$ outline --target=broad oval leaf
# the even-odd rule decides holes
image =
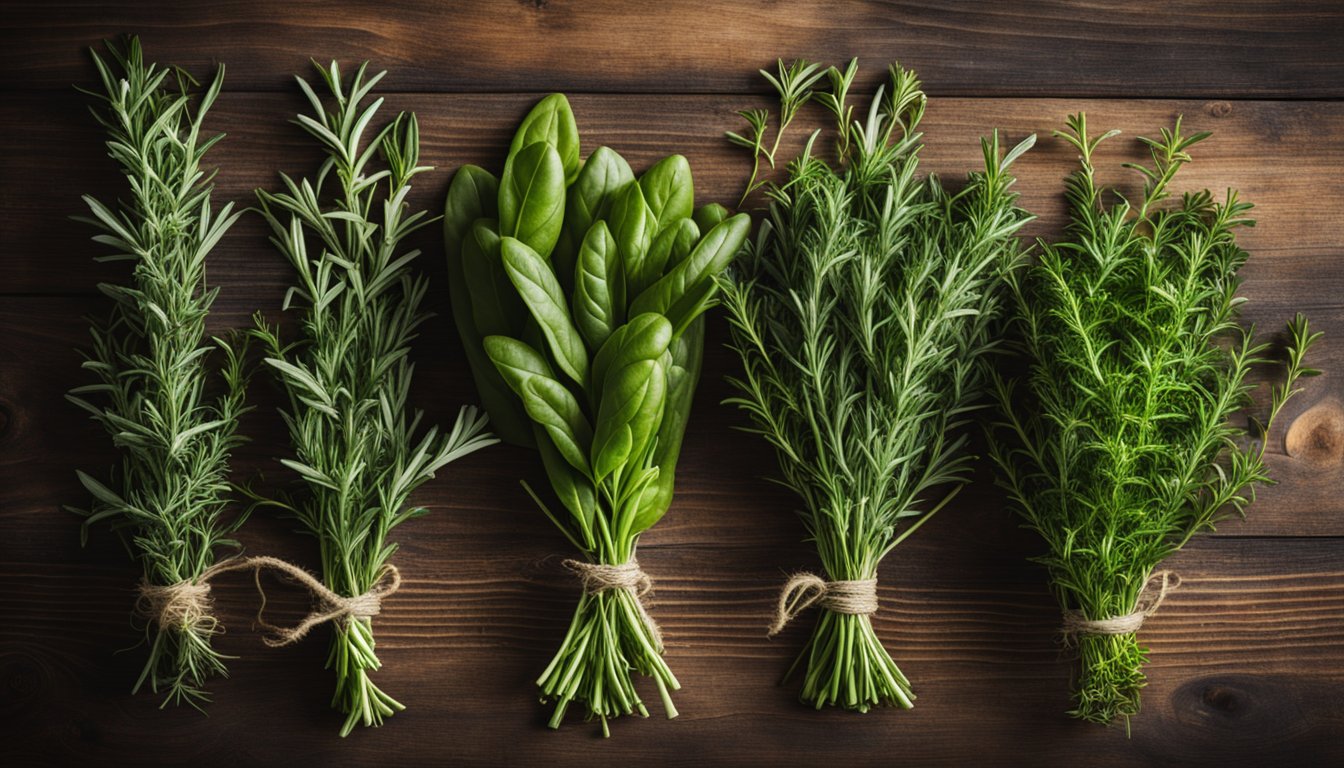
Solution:
[[[616,194],[635,179],[633,172],[623,157],[608,147],[603,146],[594,151],[586,161],[568,195],[566,218],[566,224],[575,223],[576,240],[584,235],[593,221],[606,215],[610,208]]]
[[[540,100],[524,118],[517,130],[509,148],[509,158],[513,157],[529,145],[540,142],[549,144],[556,149],[564,170],[566,185],[572,183],[580,172],[580,138],[575,118],[567,98],[562,93],[553,93]]]
[[[687,259],[701,240],[702,232],[707,231],[691,220],[683,220],[682,224],[678,226],[670,255],[663,271],[664,274],[671,269],[679,265]]]
[[[497,201],[499,189],[499,180],[480,166],[464,165],[455,173],[449,188],[444,211],[443,225],[446,247],[450,261],[460,255],[461,244],[475,221],[482,218],[495,219],[498,214]]]
[[[533,376],[554,377],[551,367],[542,354],[526,343],[507,336],[493,335],[483,339],[483,347],[487,355],[511,389],[521,396],[523,387],[526,381]]]
[[[653,526],[665,513],[669,507],[673,496],[676,469],[694,394],[700,374],[704,333],[704,319],[699,317],[669,347],[670,364],[666,367],[668,384],[663,416],[657,432],[657,442],[652,455],[652,464],[660,470],[657,478],[642,492],[631,528],[632,533],[637,534]]]
[[[534,142],[510,157],[500,181],[498,200],[500,234],[519,239],[539,254],[549,255],[555,246],[563,222],[565,197],[565,178],[563,165],[554,146],[544,142]]]
[[[593,441],[592,429],[583,413],[580,403],[564,385],[552,378],[533,375],[523,384],[523,399],[525,408],[534,421],[543,427],[556,449],[569,464],[586,476],[591,474],[587,452]]]
[[[617,326],[623,321],[625,297],[623,278],[615,242],[605,223],[599,219],[590,229],[579,250],[574,281],[573,319],[591,350],[598,350]]]
[[[476,333],[482,337],[495,334],[511,334],[516,331],[517,317],[522,311],[522,303],[510,283],[501,259],[501,240],[495,228],[494,220],[482,219],[474,223],[463,243],[461,261],[464,279],[468,290],[471,315]]]
[[[694,190],[690,165],[685,157],[680,155],[671,155],[657,162],[644,173],[639,182],[645,201],[657,222],[657,229],[660,230],[682,219],[692,217],[694,210]]]
[[[644,199],[641,187],[637,184],[628,184],[614,199],[608,219],[612,234],[616,242],[627,284],[636,284],[641,282],[644,269],[644,262],[654,234],[656,222]]]
[[[578,249],[594,221],[606,216],[616,193],[635,178],[628,164],[619,154],[607,147],[598,147],[587,160],[574,183],[568,188],[564,225],[552,257],[556,273],[568,291],[574,286],[565,284],[572,274]]]
[[[721,204],[715,203],[710,203],[696,210],[693,218],[701,232],[707,232],[729,216],[729,210]]]
[[[653,241],[646,256],[641,283],[628,285],[628,293],[636,297],[687,257],[700,238],[700,230],[690,218],[684,218],[660,231]]]
[[[688,257],[631,302],[630,311],[632,315],[648,312],[666,315],[685,296],[690,293],[703,294],[707,291],[712,298],[713,290],[705,286],[713,283],[714,277],[725,269],[741,249],[750,228],[750,220],[746,214],[738,214],[718,224],[703,237]],[[674,326],[684,327],[691,318],[682,316],[672,320]]]
[[[572,321],[560,287],[548,264],[532,249],[521,241],[511,237],[503,237],[501,249],[505,270],[543,334],[557,365],[574,381],[584,387],[588,374],[588,353],[581,336]]]
[[[642,469],[644,454],[662,419],[667,383],[664,368],[659,359],[635,359],[626,364],[614,365],[604,380],[597,420],[598,426],[592,440],[592,458],[593,477],[596,483],[632,462],[638,463],[633,469]]]
[[[533,443],[531,423],[523,409],[521,401],[506,385],[485,354],[482,344],[484,334],[475,321],[473,300],[492,301],[493,294],[475,294],[468,283],[463,261],[464,247],[474,225],[481,219],[492,220],[497,214],[498,179],[483,169],[469,165],[458,170],[450,186],[445,206],[444,227],[445,250],[449,277],[448,284],[452,313],[468,360],[479,398],[489,415],[491,428],[503,441],[525,446]]]
[[[651,313],[634,316],[628,323],[617,328],[598,351],[593,360],[591,385],[589,389],[595,411],[602,398],[602,388],[610,370],[638,359],[657,359],[667,350],[673,339],[672,327],[665,317]]]
[[[528,344],[508,336],[489,336],[484,341],[485,351],[503,379],[521,400],[528,416],[544,430],[557,451],[576,469],[588,475],[588,448],[592,439],[592,431],[579,403],[568,390],[556,380],[544,356]]]
[[[538,433],[535,440],[548,479],[555,495],[579,524],[579,536],[575,537],[577,545],[591,537],[592,526],[597,509],[597,499],[593,484],[586,474],[577,469],[563,457],[550,439]],[[539,426],[535,428],[539,433],[544,431]],[[553,520],[558,525],[563,525],[560,520]]]

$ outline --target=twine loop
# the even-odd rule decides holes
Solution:
[[[249,566],[253,568],[258,591],[262,598],[262,604],[258,611],[257,622],[272,634],[262,640],[270,647],[282,647],[298,642],[313,628],[325,623],[369,619],[380,613],[382,599],[396,592],[402,584],[399,570],[392,563],[384,564],[370,589],[359,595],[348,597],[336,593],[307,571],[286,561],[267,556],[250,558]],[[263,618],[266,596],[260,584],[261,571],[267,567],[297,581],[319,599],[319,606],[292,628],[281,627],[269,623]]]
[[[172,629],[184,631],[203,626],[213,633],[218,626],[218,620],[213,616],[210,580],[223,573],[250,569],[254,571],[257,588],[262,600],[256,621],[272,634],[263,640],[269,647],[282,647],[299,641],[313,628],[327,622],[368,619],[380,613],[382,600],[401,588],[400,570],[390,564],[384,564],[372,588],[362,594],[350,597],[336,593],[307,571],[286,561],[266,555],[247,558],[231,558],[215,564],[204,570],[198,578],[164,586],[151,584],[146,579],[140,582],[137,610],[157,624],[161,630]],[[267,623],[263,617],[267,597],[260,583],[261,572],[266,569],[275,570],[297,581],[318,599],[319,606],[291,629]]]
[[[661,652],[664,648],[661,629],[648,612],[644,599],[653,589],[653,581],[640,567],[637,560],[633,557],[626,562],[618,565],[594,563],[572,559],[563,560],[562,565],[577,576],[586,594],[594,594],[614,590],[624,590],[631,595],[639,616],[643,621],[656,648]]]
[[[813,573],[804,572],[793,575],[781,590],[774,620],[767,634],[770,638],[780,632],[792,620],[804,611],[815,605],[835,613],[854,615],[871,615],[878,610],[877,579],[827,581]]]
[[[1067,638],[1082,635],[1117,635],[1137,632],[1148,617],[1155,613],[1167,595],[1181,585],[1180,575],[1168,570],[1164,570],[1152,575],[1145,584],[1136,601],[1135,609],[1129,614],[1096,620],[1088,620],[1081,610],[1071,609],[1065,611],[1062,631]]]

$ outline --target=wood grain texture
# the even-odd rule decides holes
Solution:
[[[1306,766],[1340,761],[1344,710],[1337,692],[1344,683],[1344,539],[1200,540],[1170,562],[1186,580],[1141,633],[1152,652],[1144,711],[1133,723],[1133,734],[1073,722],[1064,716],[1072,662],[1057,644],[1058,616],[1038,571],[1019,556],[1030,547],[1007,523],[972,537],[958,536],[959,520],[945,516],[884,566],[877,629],[920,695],[912,712],[813,712],[795,702],[796,688],[775,682],[805,638],[806,620],[771,642],[762,638],[785,560],[804,564],[812,559],[779,509],[746,509],[767,524],[751,541],[672,543],[656,530],[641,548],[641,560],[659,581],[652,609],[669,638],[668,660],[682,681],[678,720],[618,721],[611,741],[597,739],[595,724],[569,723],[558,733],[548,733],[531,685],[562,633],[577,595],[575,585],[543,560],[562,546],[538,516],[448,507],[431,493],[433,513],[402,534],[408,545],[396,558],[409,581],[376,621],[384,668],[377,681],[410,707],[379,730],[363,730],[342,742],[332,735],[339,720],[326,708],[331,679],[320,670],[325,644],[316,638],[286,651],[265,650],[247,626],[256,600],[246,575],[218,585],[219,611],[230,627],[219,646],[243,658],[231,663],[231,678],[211,685],[217,696],[208,719],[188,710],[158,711],[153,697],[125,695],[139,655],[111,653],[136,642],[126,618],[134,573],[101,541],[81,566],[14,560],[1,588],[14,595],[0,639],[0,680],[6,681],[5,713],[18,734],[16,758],[120,763],[134,753],[143,765],[197,761],[261,766],[292,761],[500,764],[813,765],[836,756],[866,766],[895,753],[912,764],[966,764],[988,745],[1013,745],[995,756],[995,765],[1064,764],[1084,750],[1090,765],[1214,764],[1239,757],[1289,754]],[[248,538],[312,565],[299,540],[282,541],[270,520],[252,528]],[[457,469],[456,498],[482,493],[483,456]],[[297,617],[303,602],[269,582],[270,619]],[[678,501],[673,517],[703,517],[716,511]],[[48,527],[57,548],[75,534],[75,523]]]
[[[7,3],[0,26],[7,149],[0,156],[0,613],[0,717],[4,765],[728,765],[1305,765],[1344,764],[1344,296],[1344,76],[1344,8],[1331,1],[1131,3],[1122,11],[1060,0],[955,5],[901,2],[739,4],[714,10],[688,0],[489,3],[426,1],[331,4],[181,1],[173,4]],[[1169,563],[1185,580],[1144,628],[1151,682],[1130,736],[1065,718],[1073,662],[1057,640],[1058,613],[1034,556],[1041,544],[1007,512],[983,462],[973,485],[883,563],[878,632],[920,695],[912,712],[811,712],[796,702],[796,687],[775,685],[808,633],[806,618],[771,642],[762,635],[786,572],[818,565],[786,491],[768,482],[774,459],[721,401],[737,361],[725,350],[722,318],[714,317],[671,512],[641,543],[641,561],[658,583],[652,609],[669,639],[668,661],[683,683],[675,719],[622,720],[608,742],[581,721],[549,733],[533,685],[569,621],[578,587],[557,565],[569,548],[519,488],[519,478],[545,483],[532,453],[500,445],[450,466],[416,496],[432,513],[399,529],[397,562],[409,580],[377,620],[382,686],[410,707],[380,728],[337,739],[323,636],[283,650],[266,649],[250,626],[258,602],[248,575],[224,577],[216,590],[232,677],[214,682],[210,717],[127,693],[145,656],[129,616],[137,573],[114,536],[97,528],[81,549],[79,520],[59,507],[85,499],[73,470],[97,471],[116,460],[106,436],[61,397],[85,379],[78,366],[88,314],[104,311],[95,283],[122,278],[117,265],[95,265],[87,226],[69,221],[85,192],[113,199],[120,183],[73,83],[92,82],[84,47],[119,31],[141,32],[150,57],[205,74],[219,58],[229,65],[226,91],[208,125],[230,135],[209,157],[220,166],[217,198],[250,203],[254,186],[275,186],[276,171],[309,172],[317,154],[289,119],[302,105],[289,78],[314,55],[388,67],[386,108],[417,111],[428,164],[411,203],[437,209],[453,169],[468,161],[498,169],[514,125],[541,91],[570,91],[587,151],[608,143],[641,168],[673,150],[688,155],[701,201],[734,202],[749,165],[720,137],[740,108],[766,106],[755,70],[779,57],[863,58],[870,86],[891,58],[918,69],[931,94],[922,167],[954,180],[979,161],[978,137],[997,126],[1013,141],[1035,131],[1042,140],[1017,166],[1023,204],[1041,216],[1029,233],[1050,236],[1064,222],[1060,178],[1072,168],[1073,152],[1048,136],[1071,111],[1087,110],[1092,125],[1126,132],[1101,153],[1110,179],[1135,189],[1119,163],[1143,158],[1137,141],[1184,113],[1188,130],[1214,130],[1178,186],[1240,189],[1260,224],[1245,233],[1247,315],[1268,338],[1300,309],[1327,335],[1310,360],[1321,369],[1270,436],[1270,471],[1280,484],[1262,490],[1248,517],[1199,538]],[[417,343],[414,402],[441,424],[475,396],[451,322],[438,234],[427,229],[418,239],[436,313]],[[275,316],[289,274],[250,216],[211,255],[211,279],[223,288],[210,329],[241,327],[258,307]],[[275,391],[256,382],[236,474],[284,483],[275,458],[285,453]],[[244,548],[316,566],[313,543],[282,519],[258,513],[241,532]],[[268,619],[296,620],[308,603],[290,584],[267,579]]]
[[[1338,97],[1344,93],[1344,61],[1338,56],[1344,13],[1333,0],[1301,0],[1267,3],[1256,0],[1136,0],[1120,8],[1065,0],[981,1],[957,3],[871,1],[710,4],[688,0],[636,3],[619,0],[521,0],[517,2],[405,0],[394,5],[366,0],[339,6],[308,0],[283,3],[187,0],[114,6],[89,0],[57,3],[25,1],[6,4],[6,34],[0,53],[7,89],[66,88],[91,73],[82,53],[92,42],[129,31],[137,32],[154,55],[201,73],[223,59],[241,89],[276,90],[310,59],[370,60],[399,72],[388,88],[413,91],[519,91],[714,92],[762,90],[754,71],[781,58],[803,57],[838,64],[856,55],[876,70],[894,59],[919,70],[936,95],[1228,97]]]

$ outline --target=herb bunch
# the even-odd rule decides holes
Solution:
[[[68,398],[106,428],[122,458],[107,484],[81,471],[77,477],[94,498],[88,510],[73,510],[85,516],[84,536],[91,525],[105,520],[129,539],[128,548],[143,567],[143,589],[206,585],[202,576],[216,561],[217,548],[238,545],[229,538],[246,516],[226,517],[230,452],[243,441],[236,431],[246,385],[242,350],[219,338],[206,339],[206,319],[219,290],[206,284],[205,258],[238,217],[230,204],[211,212],[212,172],[202,168],[203,156],[223,135],[202,136],[203,121],[223,85],[222,66],[193,111],[190,76],[145,62],[138,39],[132,37],[121,47],[108,43],[109,60],[92,53],[104,89],[93,113],[108,135],[107,151],[124,172],[132,194],[115,209],[85,195],[92,218],[83,219],[102,230],[93,240],[116,251],[97,261],[128,261],[134,266],[129,285],[99,284],[100,291],[114,301],[110,316],[91,328],[93,347],[82,364],[99,382],[74,389]],[[179,611],[174,624],[162,625],[163,614],[148,617],[149,658],[133,689],[167,690],[165,702],[201,705],[209,698],[203,686],[209,677],[226,675],[224,659],[211,645],[219,623],[203,610]],[[141,608],[153,614],[153,604],[142,595]],[[213,378],[223,385],[220,394],[211,394]],[[211,358],[215,350],[224,353],[222,362]]]
[[[583,579],[585,590],[561,647],[538,681],[544,700],[557,703],[549,725],[559,727],[571,702],[580,702],[608,734],[610,717],[648,713],[634,686],[632,672],[653,677],[669,717],[677,714],[668,690],[680,687],[664,660],[661,636],[640,602],[650,583],[634,559],[639,537],[665,515],[672,500],[675,471],[701,363],[704,312],[716,299],[715,277],[734,258],[748,234],[749,221],[714,204],[694,211],[694,190],[689,163],[678,154],[660,160],[637,179],[622,156],[603,146],[581,163],[578,128],[566,97],[554,94],[543,99],[521,122],[500,177],[472,165],[459,170],[450,186],[445,215],[445,236],[458,328],[493,420],[510,426],[506,438],[537,447],[553,491],[551,504],[528,488],[533,499],[582,554],[583,560],[566,563]]]
[[[1234,237],[1252,207],[1231,191],[1219,202],[1209,192],[1187,193],[1172,202],[1171,183],[1190,158],[1189,149],[1210,134],[1183,135],[1180,120],[1157,139],[1141,139],[1151,152],[1152,165],[1127,165],[1143,177],[1143,193],[1135,202],[1098,185],[1093,160],[1099,145],[1118,131],[1090,137],[1084,114],[1069,117],[1068,131],[1055,133],[1079,151],[1081,166],[1065,183],[1071,218],[1062,242],[1041,242],[1035,262],[1012,278],[1016,332],[1029,367],[1019,378],[994,377],[1003,417],[992,433],[992,452],[1010,500],[1045,541],[1049,552],[1037,559],[1047,567],[1061,608],[1094,622],[1138,611],[1154,569],[1200,531],[1233,513],[1242,514],[1253,500],[1255,485],[1269,482],[1264,465],[1265,435],[1301,377],[1317,373],[1302,365],[1306,350],[1316,338],[1301,315],[1289,324],[1284,380],[1272,388],[1266,422],[1243,426],[1232,419],[1253,402],[1252,368],[1267,361],[1268,345],[1252,343],[1253,330],[1239,324],[1238,271],[1248,259]],[[1073,716],[1101,724],[1138,714],[1146,654],[1135,633],[1074,635],[1082,671],[1075,684]]]
[[[389,537],[392,528],[428,511],[407,505],[410,494],[445,464],[496,442],[485,430],[486,416],[464,406],[450,432],[421,428],[421,414],[407,405],[413,367],[407,358],[418,327],[429,316],[420,309],[428,283],[408,270],[419,251],[399,252],[406,237],[430,222],[425,211],[407,212],[412,178],[430,168],[418,165],[418,128],[414,115],[402,114],[364,141],[383,99],[363,103],[385,72],[366,78],[366,64],[345,84],[334,61],[328,68],[315,65],[334,103],[330,112],[305,80],[296,78],[314,111],[295,122],[322,144],[327,156],[313,181],[282,176],[286,192],[257,191],[261,210],[272,231],[271,240],[293,266],[299,281],[286,295],[283,309],[300,311],[302,337],[286,344],[279,331],[258,317],[254,335],[264,343],[268,363],[288,396],[288,410],[282,411],[296,456],[281,462],[300,476],[307,491],[303,499],[269,502],[291,512],[319,542],[324,584],[348,598],[366,594],[388,575],[387,563],[398,547]],[[337,677],[333,706],[348,716],[340,733],[345,736],[358,724],[377,725],[403,706],[375,685],[368,675],[380,667],[370,618],[348,617],[337,622],[328,663]],[[385,167],[373,169],[379,155]]]
[[[984,394],[1004,278],[1020,260],[1015,233],[1031,218],[1016,206],[1009,166],[1035,141],[1032,136],[1002,156],[998,135],[982,141],[985,169],[970,174],[961,192],[948,191],[935,176],[916,177],[922,135],[916,131],[927,102],[914,73],[894,65],[860,123],[846,101],[858,67],[853,61],[845,71],[781,64],[775,84],[787,115],[814,96],[836,120],[835,162],[814,153],[820,130],[787,166],[787,181],[764,184],[770,209],[754,240],[724,282],[723,301],[731,321],[731,345],[743,362],[743,375],[730,379],[741,394],[728,400],[749,413],[752,428],[776,449],[782,481],[803,500],[801,516],[831,582],[875,581],[882,559],[950,500],[969,479],[971,461],[963,428]],[[813,633],[790,673],[805,662],[801,698],[819,708],[833,704],[865,712],[873,706],[912,706],[911,686],[875,635],[869,614],[835,612],[824,604]],[[830,82],[830,92],[814,94],[807,88],[823,74]]]

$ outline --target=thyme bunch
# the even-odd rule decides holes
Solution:
[[[246,516],[226,517],[230,452],[243,441],[236,431],[246,385],[242,349],[220,338],[206,338],[206,319],[219,290],[208,286],[204,261],[238,216],[229,204],[211,211],[212,172],[202,168],[203,156],[223,135],[203,136],[203,121],[223,85],[223,66],[192,111],[194,81],[184,73],[145,62],[138,39],[131,37],[121,46],[107,44],[108,59],[91,52],[103,86],[92,112],[107,134],[107,154],[122,168],[131,195],[114,207],[84,196],[92,217],[84,220],[101,230],[93,240],[114,252],[96,260],[131,262],[132,272],[128,284],[99,284],[99,290],[114,302],[109,317],[91,326],[92,347],[82,364],[98,381],[72,390],[68,398],[107,430],[122,458],[105,483],[82,471],[77,476],[93,498],[88,510],[70,508],[84,517],[83,537],[93,524],[105,521],[125,537],[130,552],[143,568],[144,590],[203,584],[203,573],[216,562],[216,549],[238,545],[229,538]],[[173,624],[150,609],[146,628],[149,656],[133,690],[167,691],[164,703],[201,705],[209,699],[203,687],[208,677],[226,675],[224,657],[211,646],[218,622],[203,609],[178,613]],[[212,394],[211,380],[217,377],[223,393]],[[215,350],[224,353],[223,361],[211,358]],[[142,609],[154,607],[142,595]]]
[[[258,317],[254,334],[265,346],[268,364],[289,398],[284,415],[295,457],[281,462],[301,476],[306,492],[301,499],[267,502],[290,512],[318,540],[324,584],[337,593],[350,598],[368,593],[387,575],[387,563],[398,547],[389,537],[393,527],[428,511],[407,505],[410,494],[446,464],[496,442],[485,430],[487,418],[473,407],[463,406],[452,429],[443,435],[435,425],[421,430],[422,413],[410,411],[408,400],[413,368],[407,357],[418,327],[429,316],[420,309],[428,283],[408,270],[419,250],[400,252],[404,238],[432,221],[424,211],[408,212],[412,178],[430,168],[418,164],[418,127],[414,114],[402,114],[364,140],[383,99],[364,103],[385,72],[366,78],[366,64],[346,84],[335,61],[327,68],[315,65],[334,105],[329,111],[307,81],[297,79],[314,112],[295,121],[322,145],[327,155],[314,180],[282,177],[285,192],[257,191],[262,213],[272,230],[272,240],[294,269],[299,282],[287,292],[283,308],[300,312],[302,335],[292,343],[283,341],[279,330]],[[340,733],[347,736],[357,724],[377,725],[404,706],[375,686],[368,674],[380,667],[370,618],[348,617],[337,622],[328,663],[337,677],[333,706],[348,716]]]
[[[1016,207],[1009,165],[1032,145],[1034,136],[1003,154],[997,134],[982,142],[984,170],[971,173],[960,192],[948,191],[935,176],[916,176],[925,98],[914,72],[894,66],[860,122],[846,101],[858,66],[852,63],[845,71],[782,66],[776,86],[785,102],[800,99],[783,86],[793,71],[827,76],[832,90],[817,100],[836,117],[835,163],[813,153],[819,131],[787,166],[787,181],[766,184],[770,211],[723,287],[733,347],[743,361],[743,374],[730,380],[741,394],[727,401],[747,411],[754,431],[776,448],[782,482],[803,501],[801,516],[830,581],[873,581],[883,558],[943,507],[969,479],[971,461],[963,428],[987,388],[986,358],[996,346],[992,331],[1000,311],[1002,279],[1020,260],[1015,234],[1030,217]],[[910,685],[873,632],[870,616],[823,609],[812,636],[791,671],[804,664],[802,699],[818,707],[837,705],[862,711],[881,705],[913,706]]]
[[[1171,182],[1207,133],[1183,135],[1180,120],[1156,139],[1141,139],[1151,152],[1151,165],[1127,164],[1143,177],[1143,192],[1135,202],[1098,184],[1094,162],[1098,146],[1118,131],[1090,136],[1084,114],[1069,117],[1067,131],[1055,133],[1079,151],[1080,167],[1065,182],[1071,217],[1064,240],[1040,243],[1036,261],[1012,278],[1016,333],[1029,366],[1022,377],[993,379],[1003,417],[991,432],[992,454],[1011,502],[1046,542],[1048,553],[1036,559],[1047,567],[1060,606],[1093,622],[1134,612],[1155,568],[1198,533],[1233,513],[1242,514],[1254,498],[1256,485],[1270,482],[1264,465],[1265,435],[1301,377],[1317,373],[1303,366],[1304,353],[1317,337],[1300,314],[1289,325],[1283,381],[1271,388],[1266,422],[1237,423],[1233,417],[1253,404],[1252,368],[1269,362],[1269,345],[1252,341],[1254,329],[1241,326],[1238,271],[1249,257],[1234,239],[1252,207],[1230,190],[1219,202],[1206,190],[1172,199]],[[1073,716],[1101,724],[1138,714],[1146,651],[1131,633],[1076,635],[1082,673],[1075,683]]]

